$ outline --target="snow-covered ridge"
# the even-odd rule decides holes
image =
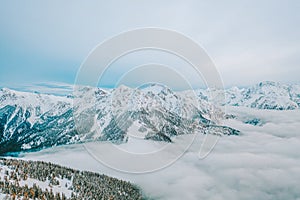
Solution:
[[[58,96],[45,94],[42,94],[26,92],[17,91],[6,88],[2,88],[0,91],[0,108],[5,107],[3,106],[10,105],[15,106],[19,109],[14,110],[16,114],[20,108],[21,108],[30,112],[30,116],[27,120],[32,124],[44,113],[48,113],[52,115],[60,115],[66,111],[67,109],[71,107],[72,103],[72,99],[67,97]]]
[[[209,126],[212,134],[222,134],[226,135],[239,134],[235,130],[220,126],[216,127],[217,119],[225,114],[215,105],[209,101],[210,90],[187,91],[175,92],[164,86],[154,84],[147,87],[135,89],[123,86],[110,90],[104,90],[100,88],[86,87],[78,87],[72,96],[60,96],[16,91],[5,88],[0,90],[0,153],[13,152],[24,150],[39,149],[52,146],[97,140],[105,140],[121,142],[126,142],[129,138],[127,134],[131,129],[139,130],[138,135],[144,139],[159,140],[171,142],[173,136],[192,133],[196,130],[202,132]],[[251,87],[245,88],[234,87],[224,91],[226,97],[224,105],[242,106],[260,109],[287,110],[298,109],[300,105],[300,85],[286,85],[273,82],[263,82]],[[252,121],[248,123],[257,123]]]
[[[4,88],[0,90],[0,153],[13,152],[23,150],[39,149],[51,146],[97,140],[107,140],[125,142],[129,139],[127,132],[133,128],[139,130],[139,136],[146,139],[172,141],[173,136],[192,133],[196,130],[205,133],[205,128],[211,125],[216,126],[217,120],[225,114],[215,105],[209,101],[210,90],[187,91],[175,92],[164,86],[154,84],[140,89],[135,89],[123,86],[110,90],[104,90],[100,88],[86,87],[77,87],[73,95],[65,96],[59,96],[17,91]],[[287,110],[300,108],[300,85],[286,85],[273,82],[263,82],[249,88],[239,88],[235,87],[224,91],[226,97],[224,105],[242,106],[260,109]],[[223,135],[238,134],[234,130],[221,127],[212,129],[211,134],[219,134],[223,131]]]
[[[226,104],[234,106],[242,106],[260,109],[285,110],[291,110],[296,109],[300,107],[300,85],[291,85],[281,84],[276,82],[266,81],[247,88],[240,88],[234,87],[229,89],[225,91],[226,93]]]

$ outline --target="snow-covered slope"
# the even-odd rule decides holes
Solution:
[[[70,142],[72,138],[77,134],[74,131],[74,124],[71,119],[72,117],[72,99],[65,97],[61,97],[50,95],[39,94],[22,92],[11,90],[5,88],[0,90],[0,152],[13,152],[22,149],[29,149],[33,147],[38,148],[51,145],[64,144]]]
[[[75,200],[80,199],[111,199],[113,196],[113,199],[142,199],[142,193],[136,186],[128,182],[96,173],[85,171],[80,171],[45,162],[35,161],[29,161],[0,158],[0,199],[26,199],[71,199]]]

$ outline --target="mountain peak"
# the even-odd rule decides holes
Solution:
[[[260,87],[269,86],[281,86],[281,84],[277,82],[271,81],[263,81],[259,83],[256,85]]]
[[[160,94],[169,95],[169,94],[173,95],[174,93],[170,88],[164,85],[156,83],[152,83],[150,84],[144,85],[144,86],[140,88],[138,88],[142,91],[146,93],[152,93],[156,95]]]

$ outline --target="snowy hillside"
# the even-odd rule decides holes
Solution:
[[[64,199],[62,200],[71,199],[73,200],[82,199],[142,199],[142,195],[138,188],[130,183],[125,181],[99,174],[85,171],[80,171],[45,162],[7,159],[2,158],[0,161],[0,197],[11,197],[11,199],[58,199]]]

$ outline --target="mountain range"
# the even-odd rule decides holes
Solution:
[[[61,96],[17,91],[5,88],[0,89],[0,154],[23,151],[31,151],[58,145],[77,143],[99,140],[120,143],[126,142],[132,137],[143,139],[171,142],[174,136],[198,132],[219,135],[238,135],[239,131],[219,124],[218,118],[222,118],[224,114],[220,108],[209,101],[209,90],[203,90],[175,92],[168,88],[157,84],[151,84],[144,88],[135,89],[124,86],[108,90],[91,87],[77,87],[73,94],[68,96]],[[244,106],[261,109],[272,109],[283,110],[300,108],[300,99],[299,86],[289,86],[271,82],[264,82],[248,88],[232,88],[225,91],[226,100],[224,104],[235,106]],[[134,126],[134,133],[127,131]]]
[[[281,84],[276,82],[266,81],[267,82],[262,82],[253,86],[245,88],[241,88],[235,87],[229,89],[225,91],[226,95],[226,104],[234,106],[242,106],[260,109],[285,110],[289,110],[298,109],[300,106],[300,86],[295,84],[296,85],[291,85]]]

